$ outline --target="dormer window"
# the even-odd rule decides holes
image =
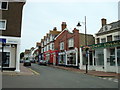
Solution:
[[[4,10],[8,10],[8,2],[0,2],[0,9]]]
[[[111,25],[104,25],[103,28],[103,32],[106,31],[110,30],[111,29]]]

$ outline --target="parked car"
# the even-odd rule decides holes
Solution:
[[[24,60],[23,65],[26,66],[31,66],[31,64],[30,60]]]
[[[31,63],[35,63],[35,60],[33,59],[29,61],[31,61]]]
[[[20,63],[23,63],[24,60],[23,61],[21,58]]]
[[[48,60],[41,60],[37,63],[40,65],[48,65]]]

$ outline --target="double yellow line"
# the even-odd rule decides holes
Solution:
[[[36,75],[40,75],[41,74],[37,72],[30,68],[27,68]]]

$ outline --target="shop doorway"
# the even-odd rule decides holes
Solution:
[[[0,52],[0,53],[2,56],[2,66],[5,67],[9,67],[10,56],[10,52],[3,52],[3,55],[2,52]]]

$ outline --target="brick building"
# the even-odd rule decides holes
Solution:
[[[23,7],[25,3],[25,0],[0,0],[0,55],[2,55],[2,57],[0,57],[0,62],[3,69],[7,69],[14,70],[19,72],[20,70],[19,64],[20,56],[20,47],[21,33],[21,29],[22,17],[22,13]]]
[[[80,31],[75,28],[74,29],[71,33],[67,28],[67,26],[66,22],[63,22],[62,25],[63,29],[62,27],[62,31],[55,39],[55,49],[59,51],[57,61],[55,61],[59,63],[56,63],[60,65],[73,66],[78,67],[80,62],[79,59],[79,48],[81,45],[85,45],[85,34],[81,33],[78,32]],[[93,35],[87,34],[88,44],[94,44],[94,39]]]
[[[59,32],[55,26],[52,31],[51,29],[49,32],[50,33],[45,34],[47,35],[43,37],[45,38],[41,39],[41,59],[45,60],[49,60],[49,63],[52,64],[53,64],[54,60],[55,62],[54,58],[54,54],[55,56],[57,54],[57,50],[54,49],[54,39],[60,32],[60,30]]]

